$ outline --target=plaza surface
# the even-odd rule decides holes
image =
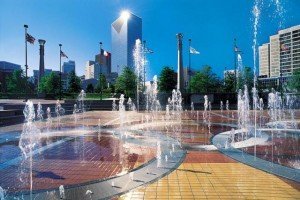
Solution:
[[[209,125],[202,120],[203,113],[199,111],[192,112],[188,111],[183,112],[179,121],[166,119],[165,112],[151,113],[126,111],[126,118],[122,123],[124,127],[120,127],[121,121],[119,112],[94,111],[74,116],[65,116],[58,120],[54,118],[51,126],[45,122],[35,122],[36,126],[45,134],[41,141],[40,152],[33,156],[33,191],[37,198],[50,199],[59,199],[58,186],[65,185],[67,199],[99,199],[103,198],[124,199],[300,199],[300,186],[299,182],[289,180],[246,165],[235,160],[222,153],[212,146],[212,138],[222,132],[229,131],[237,125],[236,112],[224,113],[217,111],[211,111]],[[14,125],[0,128],[1,175],[0,186],[7,189],[10,197],[17,195],[29,189],[29,182],[19,182],[19,161],[11,161],[18,156],[17,148],[19,135],[22,130],[22,125]],[[162,163],[158,163],[156,141],[162,142]],[[25,170],[22,175],[28,181],[29,172]],[[289,153],[289,149],[285,147],[280,153],[284,154]],[[182,146],[175,145],[175,150],[170,150],[177,140]],[[4,150],[10,151],[8,158],[2,154]],[[86,195],[87,190],[93,191],[90,195]],[[295,117],[299,120],[299,112]],[[245,153],[252,149],[244,149]],[[262,114],[267,118],[267,113]],[[300,144],[298,139],[295,144]],[[29,165],[26,161],[23,165]],[[125,135],[119,134],[124,131]]]

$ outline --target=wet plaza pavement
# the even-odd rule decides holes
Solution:
[[[210,120],[211,124],[204,123],[202,119],[202,113],[183,112],[181,122],[170,123],[165,119],[161,120],[163,113],[150,122],[146,120],[148,113],[140,113],[128,112],[123,128],[119,128],[120,121],[118,112],[86,112],[84,116],[78,115],[75,124],[74,117],[62,117],[59,124],[54,120],[50,128],[52,132],[41,139],[41,146],[46,147],[60,141],[64,142],[45,149],[33,155],[33,190],[37,198],[50,199],[59,199],[58,187],[63,184],[70,199],[98,199],[105,198],[138,199],[256,199],[297,199],[300,195],[300,182],[293,181],[262,171],[239,162],[225,155],[219,151],[200,148],[212,144],[212,138],[221,132],[230,131],[232,127],[227,124],[236,124],[234,117],[236,113],[211,113]],[[22,170],[22,182],[20,178],[20,164],[11,162],[13,158],[21,156],[17,149],[18,145],[18,133],[22,130],[22,126],[15,125],[1,129],[0,157],[1,175],[0,187],[7,188],[10,196],[29,189],[28,181],[28,171]],[[157,159],[157,140],[162,141],[161,158]],[[280,154],[289,153],[288,147],[281,147]],[[267,144],[258,146],[258,152],[264,151],[265,146],[272,148]],[[37,123],[38,127],[44,127],[42,131],[47,132],[45,123]],[[88,188],[93,188],[90,196],[84,195]],[[251,147],[243,150],[251,155]],[[299,145],[299,138],[294,138],[293,142]],[[174,152],[170,150],[172,144],[176,144]],[[291,154],[297,162],[297,154]],[[134,172],[134,178],[130,176],[130,171]],[[23,165],[28,166],[28,163],[24,161]],[[67,130],[59,127],[67,127]],[[10,152],[8,156],[4,152]],[[150,174],[155,171],[154,176]],[[11,133],[10,137],[6,134]],[[181,143],[181,147],[177,145]],[[157,163],[159,159],[161,163]]]

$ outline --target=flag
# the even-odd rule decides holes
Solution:
[[[289,47],[287,45],[283,44],[281,46],[281,50],[286,51],[284,50],[289,50]]]
[[[62,57],[64,57],[68,58],[68,56],[62,51],[60,51],[60,56]]]
[[[32,44],[34,44],[35,40],[35,38],[29,34],[27,32],[26,34],[26,41]]]
[[[144,53],[150,53],[148,54],[154,53],[154,51],[146,47],[144,49]]]
[[[193,54],[200,54],[200,52],[195,49],[196,48],[190,47],[190,53]]]

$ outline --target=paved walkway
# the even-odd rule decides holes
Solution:
[[[283,179],[240,163],[238,163],[218,152],[189,152],[183,164],[180,165],[177,169],[167,176],[151,184],[144,187],[141,187],[121,196],[119,199],[126,199],[130,200],[141,199],[269,199],[299,199],[300,195],[300,184]]]

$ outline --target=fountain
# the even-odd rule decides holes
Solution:
[[[112,107],[112,111],[117,111],[117,105],[115,99],[113,99]]]
[[[66,199],[65,194],[65,190],[63,185],[60,185],[59,188],[60,199]]]
[[[86,111],[86,107],[85,106],[84,101],[86,97],[86,94],[84,90],[81,90],[81,91],[78,96],[77,99],[77,103],[78,111],[84,113]]]
[[[59,100],[57,100],[55,108],[55,112],[58,120],[58,123],[60,123],[61,116],[65,113],[64,107],[63,109],[62,107]]]
[[[0,185],[0,200],[5,200],[6,190],[4,190]]]
[[[32,199],[33,179],[32,168],[33,170],[33,151],[38,147],[41,133],[40,131],[33,122],[34,122],[35,117],[35,113],[34,106],[32,101],[28,100],[23,111],[25,119],[25,122],[23,126],[23,130],[20,137],[19,142],[19,147],[21,150],[23,158],[22,161],[20,178],[21,182],[26,183],[30,182],[30,199]],[[26,170],[28,167],[24,165],[26,165],[28,159],[29,161],[29,181],[27,181]]]
[[[42,121],[43,120],[43,116],[44,112],[42,109],[42,106],[40,102],[38,102],[37,110],[37,114],[36,117],[37,115],[37,120]]]
[[[140,95],[143,89],[143,76],[145,76],[145,62],[146,64],[145,55],[145,51],[140,39],[137,39],[135,45],[135,47],[133,52],[135,71],[137,80],[136,82],[137,84],[136,89],[137,111],[139,111],[140,101]]]

